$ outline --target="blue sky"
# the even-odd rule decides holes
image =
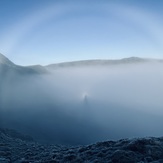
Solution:
[[[52,63],[62,62],[76,60],[99,59],[113,59],[129,57],[133,56],[149,58],[163,58],[163,0],[86,0],[71,0],[67,1],[61,0],[30,0],[26,1],[18,0],[0,0],[0,53],[2,53],[17,64],[23,65],[40,64],[44,65]]]

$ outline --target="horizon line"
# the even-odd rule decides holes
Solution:
[[[64,61],[51,63],[44,65],[38,63],[30,65],[30,64],[28,65],[24,65],[16,64],[11,60],[3,54],[1,53],[0,52],[0,56],[2,56],[6,59],[13,63],[14,64],[18,66],[28,67],[29,66],[45,66],[45,67],[47,66],[56,65],[70,63],[81,62],[85,62],[94,61],[92,62],[101,61],[118,61],[125,60],[123,61],[128,60],[134,59],[136,60],[137,58],[137,62],[139,60],[146,60],[150,61],[151,60],[158,61],[162,61],[163,59],[163,58],[156,58],[148,57],[150,58],[144,57],[138,57],[134,56],[121,58],[116,58],[112,59],[108,58],[106,59],[100,58],[86,59],[76,60]]]

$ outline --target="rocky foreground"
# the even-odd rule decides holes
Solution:
[[[163,138],[154,138],[152,137],[148,138],[128,139],[124,139],[117,141],[111,141],[99,142],[95,144],[84,146],[73,147],[69,147],[58,145],[43,145],[38,143],[34,141],[31,137],[23,135],[13,130],[5,129],[0,129],[0,163],[34,163],[32,162],[39,163],[55,163],[62,162],[60,163],[72,162],[76,162],[78,163],[83,162],[87,163],[98,162],[103,163],[101,162],[116,163],[145,163],[150,162],[155,163],[159,163],[163,162]]]

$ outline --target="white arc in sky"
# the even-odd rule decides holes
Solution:
[[[33,13],[8,29],[8,30],[4,36],[2,37],[0,42],[1,52],[8,56],[16,55],[14,53],[14,49],[20,48],[18,47],[19,43],[23,40],[21,39],[25,39],[27,34],[34,28],[39,25],[42,24],[48,20],[56,18],[69,12],[76,11],[77,11],[79,6],[71,5],[50,5],[44,9]],[[125,19],[140,26],[142,28],[147,31],[154,40],[160,44],[160,48],[163,44],[163,26],[160,22],[159,19],[156,19],[157,17],[133,7],[129,6],[115,5],[110,5],[100,5],[97,7],[101,8],[100,12],[104,12],[107,14],[111,13],[114,17],[114,15],[117,16],[121,19]],[[88,9],[84,6],[80,5],[80,9]],[[96,11],[96,6],[95,9]]]

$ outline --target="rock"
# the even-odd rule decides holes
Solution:
[[[0,157],[0,163],[10,163],[10,160],[2,157]]]
[[[74,147],[70,147],[58,145],[46,145],[33,142],[35,141],[24,140],[20,139],[21,135],[19,134],[18,138],[15,139],[16,131],[11,134],[11,130],[0,130],[0,163],[11,163],[9,162],[18,163],[49,163],[76,162],[80,163],[99,162],[106,163],[104,162],[113,163],[145,163],[149,162],[154,163],[163,163],[163,138],[153,138],[123,139],[116,141],[112,141],[100,142],[90,145]]]

